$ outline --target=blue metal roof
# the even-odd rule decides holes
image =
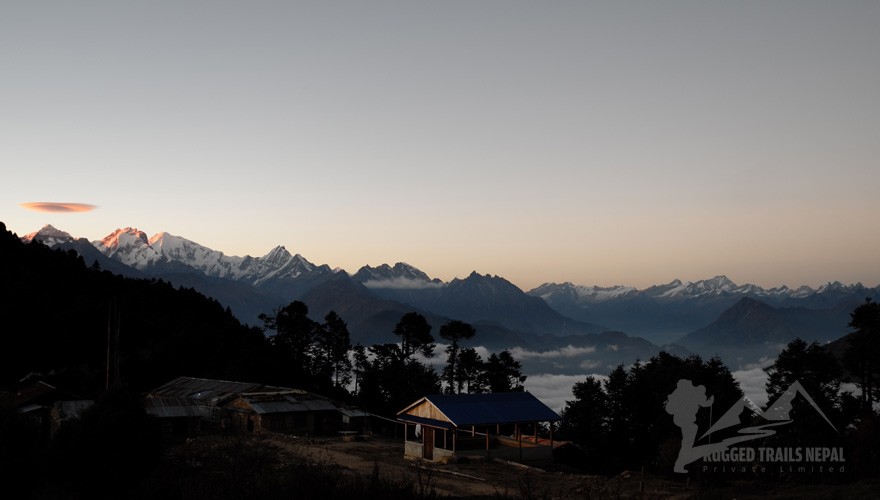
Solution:
[[[457,427],[476,425],[503,424],[533,422],[560,421],[561,417],[528,392],[513,392],[507,393],[432,395],[423,398],[431,403]],[[399,417],[408,410],[419,403],[415,403],[400,413]]]

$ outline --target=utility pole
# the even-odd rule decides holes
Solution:
[[[107,330],[106,353],[106,361],[105,384],[105,391],[109,391],[110,381],[111,346],[112,320],[113,299],[111,298],[108,304]]]
[[[109,391],[111,386],[118,384],[120,376],[119,369],[119,348],[120,326],[120,315],[117,304],[116,298],[112,297],[108,302],[107,334],[106,349],[106,356],[105,387],[105,391]]]

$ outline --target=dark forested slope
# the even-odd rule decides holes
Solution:
[[[105,388],[108,377],[108,337],[111,384],[124,384],[138,390],[147,389],[180,375],[229,379],[271,381],[277,365],[261,330],[245,327],[217,302],[189,289],[175,289],[165,281],[126,278],[86,265],[76,253],[52,250],[39,243],[24,244],[0,222],[0,356],[0,387],[12,388],[21,379],[32,373],[42,374],[51,383],[83,397],[91,397]]]

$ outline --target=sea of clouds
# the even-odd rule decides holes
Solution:
[[[519,347],[508,349],[513,357],[523,364],[523,374],[527,376],[523,387],[555,411],[559,412],[565,408],[566,402],[574,399],[572,391],[573,386],[591,376],[603,382],[608,379],[608,375],[616,366],[591,356],[597,355],[597,349],[593,346],[569,346],[543,351],[530,350]],[[731,372],[744,394],[760,407],[766,404],[768,399],[765,388],[768,377],[766,370],[773,362],[774,358],[762,358],[759,362],[745,365]],[[416,356],[420,361],[433,367],[439,373],[446,364],[446,344],[437,344],[434,354],[431,358]],[[494,352],[483,346],[473,346],[484,361]],[[707,392],[711,395],[711,388],[707,388]],[[623,367],[629,369],[632,365]]]

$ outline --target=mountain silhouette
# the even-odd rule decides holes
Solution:
[[[762,410],[745,396],[733,404],[710,428],[700,439],[710,435],[715,432],[742,424],[741,417],[744,410],[748,410],[753,414],[769,422],[780,423],[791,422],[790,413],[792,409],[792,403],[796,396],[801,395],[825,421],[837,432],[837,429],[805,389],[799,381],[795,381],[774,401],[768,405],[767,410]],[[740,433],[752,433],[757,430],[762,430],[767,426],[754,426],[739,430]]]

